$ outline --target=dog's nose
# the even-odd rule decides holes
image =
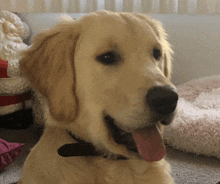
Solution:
[[[148,92],[146,96],[147,105],[149,106],[151,110],[159,114],[165,115],[173,112],[176,108],[178,99],[178,95],[174,88],[170,87],[172,86],[165,85],[167,86],[158,86],[151,88]]]

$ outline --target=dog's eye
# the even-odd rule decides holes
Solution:
[[[161,58],[162,54],[161,55],[161,50],[157,48],[154,48],[153,51],[153,57],[157,60],[159,60]]]
[[[98,59],[96,60],[106,65],[111,65],[115,64],[118,60],[118,57],[116,53],[111,51],[106,53],[105,53],[99,56],[98,55],[96,59]]]

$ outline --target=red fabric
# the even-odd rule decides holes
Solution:
[[[28,92],[24,94],[12,96],[0,96],[0,106],[6,106],[10,105],[15,104],[26,101],[26,100],[30,100],[31,98],[31,91]]]
[[[0,59],[0,78],[9,78],[8,74],[7,76],[8,61],[5,61]]]
[[[6,106],[19,103],[19,96],[21,95],[16,95],[14,96],[0,96],[0,106]]]
[[[25,145],[21,143],[11,143],[6,141],[2,139],[0,139],[0,170],[4,169],[7,166],[14,161],[16,157],[18,157],[21,151],[21,148]]]
[[[26,93],[21,95],[7,96],[0,96],[0,106],[6,106],[15,104],[26,101],[26,100],[30,100],[31,98],[31,93],[30,91]],[[5,60],[0,59],[0,78],[9,78],[8,74],[7,76],[8,61],[3,61]]]

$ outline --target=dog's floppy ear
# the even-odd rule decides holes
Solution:
[[[147,16],[141,14],[133,13],[132,14],[141,19],[147,22],[152,28],[158,37],[163,47],[164,59],[164,75],[170,80],[171,80],[172,66],[172,58],[171,56],[173,52],[169,43],[167,40],[167,35],[161,23],[161,22],[158,21],[154,19],[150,18]]]
[[[164,29],[162,25],[159,21],[152,19],[152,23],[151,25],[155,31],[158,36],[163,48],[163,52],[164,56],[163,55],[164,61],[164,75],[170,80],[171,80],[172,68],[172,58],[173,50],[171,48],[170,44],[167,40],[167,34]]]
[[[27,51],[23,52],[23,57],[20,61],[20,67],[24,76],[28,78],[32,86],[40,92],[44,96],[47,98],[51,115],[59,121],[64,122],[71,122],[75,119],[77,112],[77,100],[75,92],[74,58],[75,47],[79,33],[79,28],[76,22],[72,20],[66,20],[61,23],[55,27],[51,29],[46,30],[41,33],[34,39],[33,44]]]
[[[170,44],[167,40],[167,34],[164,29],[161,23],[159,21],[152,19],[147,20],[150,21],[149,23],[155,32],[159,39],[161,43],[163,48],[163,52],[164,56],[163,55],[164,61],[164,75],[170,80],[171,80],[172,66],[172,58],[173,50],[171,48]]]
[[[164,59],[164,75],[170,80],[171,80],[172,68],[172,59],[171,55],[173,52],[170,47],[171,46],[167,46],[170,48],[166,49],[165,48]],[[169,45],[169,44],[170,43],[166,44]]]

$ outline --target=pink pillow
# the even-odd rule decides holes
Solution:
[[[20,154],[21,150],[21,149],[24,145],[25,144],[17,143],[10,143],[2,139],[0,139],[0,170],[2,170],[7,166],[14,161],[16,157]]]

